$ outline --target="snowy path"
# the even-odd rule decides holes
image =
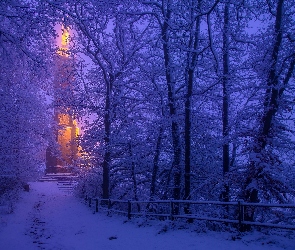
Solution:
[[[125,218],[116,216],[108,217],[102,214],[93,214],[87,207],[71,195],[58,190],[56,183],[37,183],[31,183],[31,191],[24,194],[13,214],[7,215],[0,215],[0,250],[32,250],[36,249],[55,250],[94,250],[98,249],[103,250],[127,250],[147,249],[176,250],[180,249],[187,250],[212,250],[216,249],[221,250],[244,250],[248,249],[255,250],[282,249],[295,250],[295,239],[290,238],[277,238],[262,236],[247,236],[241,240],[234,241],[230,240],[229,234],[220,233],[198,234],[193,232],[168,230],[166,233],[158,234],[160,228],[154,227],[139,227],[134,223],[123,223]]]

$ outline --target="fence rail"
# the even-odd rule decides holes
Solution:
[[[194,220],[202,220],[237,224],[240,229],[246,226],[259,226],[295,230],[295,204],[274,204],[252,203],[248,203],[241,200],[233,202],[205,201],[171,200],[141,201],[106,199],[102,199],[86,197],[85,200],[88,204],[89,207],[95,207],[95,212],[101,210],[125,215],[130,219],[137,216],[167,218],[171,220],[179,218]],[[252,220],[247,220],[247,214],[252,212],[255,215]]]

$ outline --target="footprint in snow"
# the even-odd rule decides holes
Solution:
[[[109,240],[112,240],[117,239],[117,236],[113,236],[109,237]]]

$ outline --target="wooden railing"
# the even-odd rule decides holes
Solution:
[[[107,211],[107,213],[117,213],[125,216],[129,219],[140,216],[164,218],[172,220],[179,218],[194,220],[202,220],[229,223],[237,224],[239,229],[245,227],[245,225],[252,226],[260,226],[295,230],[295,204],[274,204],[252,203],[247,203],[242,200],[230,202],[210,201],[167,200],[147,201],[132,201],[108,199],[102,199],[86,197],[85,200],[88,204],[88,206],[95,209],[95,213],[101,210]],[[255,215],[252,221],[247,220],[247,214],[252,213]]]

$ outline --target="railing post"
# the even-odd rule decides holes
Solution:
[[[131,202],[129,199],[127,205],[128,203],[128,210],[127,214],[129,221],[131,218]]]
[[[98,211],[98,201],[99,203],[98,198],[96,198],[96,206],[95,204],[96,210],[96,214]]]
[[[108,199],[108,210],[112,209],[111,208],[111,201],[112,200]]]
[[[131,202],[132,201],[128,200],[127,205],[127,215],[129,221],[131,218]]]
[[[243,204],[243,200],[238,200],[238,214],[239,218],[238,216],[239,224],[239,231],[242,231],[242,225],[244,218],[244,213]]]
[[[173,218],[174,210],[173,212],[174,208],[173,202],[174,201],[170,200],[170,220],[173,220]]]
[[[108,201],[108,210],[107,215],[110,215],[111,204],[111,200],[109,198]]]

